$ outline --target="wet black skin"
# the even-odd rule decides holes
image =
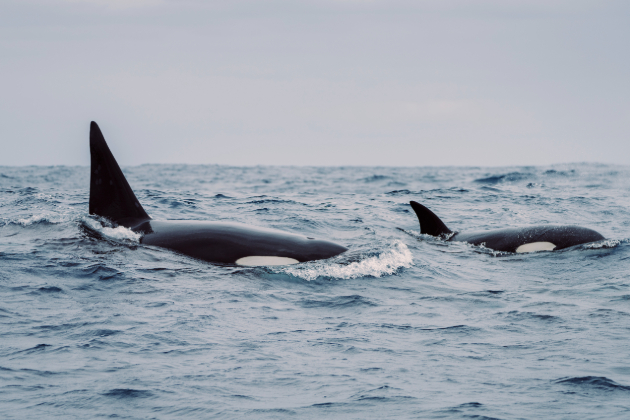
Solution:
[[[144,233],[141,243],[170,249],[179,253],[209,262],[230,264],[235,263],[238,259],[249,256],[275,256],[291,258],[303,262],[330,258],[346,251],[346,248],[329,241],[320,240],[279,230],[259,227],[255,227],[237,223],[202,221],[161,221],[147,220],[132,230]]]
[[[557,226],[549,225],[520,228],[508,228],[481,232],[461,233],[453,233],[432,211],[415,201],[410,201],[411,205],[419,219],[422,233],[434,236],[441,236],[450,241],[460,241],[470,243],[474,245],[481,245],[494,250],[508,252],[515,252],[518,247],[529,243],[542,242],[549,242],[557,246],[553,250],[563,249],[577,245],[604,240],[603,236],[594,230],[577,226]]]
[[[291,258],[303,262],[329,258],[345,252],[347,248],[332,242],[312,238],[279,230],[225,222],[174,220],[170,221],[156,221],[151,219],[141,206],[110,151],[97,124],[92,121],[90,132],[91,170],[89,212],[108,219],[115,223],[129,228],[138,233],[142,233],[141,243],[166,248],[194,258],[214,263],[234,264],[240,258],[251,256],[267,256]]]
[[[594,242],[605,239],[602,235],[595,231],[590,229],[577,226],[560,226],[544,225],[524,228],[510,228],[487,231],[483,232],[457,233],[448,240],[453,241],[459,241],[466,242],[476,245],[483,245],[488,248],[495,250],[509,252],[515,252],[518,247],[525,244],[537,242],[550,242],[557,246],[553,250],[558,250],[585,243]]]

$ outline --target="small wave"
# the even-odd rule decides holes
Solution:
[[[351,397],[353,400],[360,401],[371,401],[375,403],[393,403],[408,400],[415,400],[416,398],[412,396],[402,394],[403,391],[399,388],[398,388],[385,385],[378,388],[368,390],[357,393]]]
[[[562,319],[554,315],[544,314],[540,314],[532,312],[526,312],[518,311],[514,310],[507,313],[508,318],[520,321],[524,321],[531,320],[547,322],[557,322]]]
[[[104,281],[109,280],[114,280],[125,276],[123,273],[113,268],[102,265],[97,263],[98,264],[93,264],[82,269],[83,272],[88,276],[97,278]]]
[[[103,394],[105,396],[117,398],[121,399],[134,398],[144,398],[149,397],[153,395],[150,391],[145,390],[125,389],[113,389]]]
[[[567,170],[567,171],[551,169],[544,172],[543,171],[543,175],[558,176],[573,176],[577,173],[575,169]]]
[[[187,198],[177,199],[169,197],[165,197],[155,201],[163,206],[168,206],[173,209],[176,209],[182,207],[188,209],[197,209],[198,200],[194,199]]]
[[[246,203],[248,204],[294,204],[297,202],[290,200],[274,199],[270,198],[268,199],[263,199],[253,200]]]
[[[385,195],[390,195],[394,196],[401,195],[409,195],[413,193],[410,190],[406,189],[402,189],[400,190],[395,190],[385,193]]]
[[[92,231],[97,233],[106,239],[117,241],[124,241],[139,242],[142,235],[134,232],[130,229],[123,226],[113,227],[103,226],[102,223],[89,217],[84,217],[80,220],[84,226]]]
[[[306,308],[316,308],[320,307],[337,308],[353,307],[362,306],[376,306],[376,304],[365,298],[361,296],[357,295],[353,295],[349,296],[341,296],[328,300],[319,300],[307,299],[302,301],[302,306]]]
[[[470,402],[468,403],[464,403],[459,405],[458,407],[461,408],[478,408],[483,406],[484,405],[478,402]]]
[[[561,383],[581,386],[586,387],[590,387],[608,390],[619,390],[630,391],[630,386],[621,385],[605,377],[585,376],[587,377],[580,377],[562,378],[555,381],[557,383]]]
[[[27,218],[17,219],[19,220],[10,221],[6,222],[7,225],[12,224],[21,226],[26,227],[34,225],[43,224],[56,224],[60,223],[65,220],[62,220],[58,217],[51,216],[50,214],[42,214],[38,215],[33,215]]]
[[[42,343],[35,346],[34,347],[19,351],[18,353],[30,353],[43,351],[47,349],[48,348],[52,347],[52,345]]]
[[[102,329],[96,329],[98,330],[94,330],[83,333],[84,334],[81,335],[86,336],[105,337],[118,334],[122,332],[120,330]]]
[[[359,181],[362,181],[368,183],[377,182],[385,180],[390,179],[390,176],[389,176],[377,174],[367,177],[364,178]]]
[[[380,277],[395,274],[399,269],[411,267],[413,260],[412,255],[406,245],[398,241],[379,255],[370,257],[344,265],[345,264],[318,261],[287,267],[276,269],[287,274],[310,281],[322,277],[326,278],[349,279],[361,277]]]
[[[496,184],[500,182],[508,181],[519,181],[524,179],[528,176],[520,172],[512,172],[507,174],[495,175],[482,178],[475,179],[474,182],[485,184]]]
[[[44,293],[57,293],[62,292],[64,291],[60,288],[55,286],[46,286],[38,288],[38,291]]]

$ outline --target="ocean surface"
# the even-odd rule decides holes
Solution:
[[[155,219],[189,219],[235,221],[328,239],[349,247],[349,251],[333,259],[272,268],[251,268],[213,265],[162,249],[140,245],[136,234],[88,215],[89,167],[0,167],[0,419],[80,419],[283,418],[606,419],[630,418],[630,167],[589,164],[572,164],[543,167],[469,168],[304,167],[151,165],[123,168],[127,178],[147,212]],[[419,233],[419,224],[408,203],[413,199],[431,208],[452,230],[464,231],[543,224],[574,224],[597,230],[609,239],[556,252],[508,254],[462,243],[448,243]]]

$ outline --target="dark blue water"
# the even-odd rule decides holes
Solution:
[[[630,418],[630,167],[581,164],[549,167],[476,168],[322,168],[150,165],[124,170],[144,207],[155,219],[230,220],[330,239],[349,247],[351,251],[333,259],[270,269],[215,266],[161,249],[142,246],[131,231],[106,227],[88,215],[88,167],[0,167],[0,418],[238,418],[568,418]],[[549,223],[582,225],[601,232],[609,240],[558,252],[503,254],[462,243],[448,243],[418,234],[418,223],[407,202],[412,199],[429,206],[454,230],[486,229]]]

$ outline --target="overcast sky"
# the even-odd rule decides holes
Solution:
[[[630,5],[629,1],[535,0],[303,0],[209,0],[1,0],[0,9],[0,165],[89,165],[89,121],[97,121],[121,166],[151,163],[213,163],[239,165],[534,165],[582,161],[630,164]]]

